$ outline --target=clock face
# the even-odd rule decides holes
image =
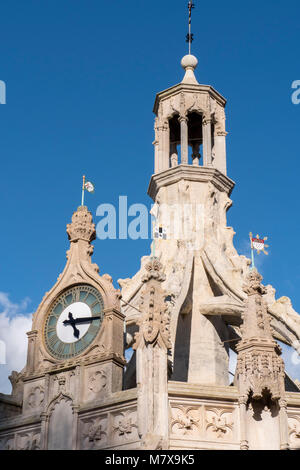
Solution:
[[[45,341],[50,354],[55,357],[61,359],[67,359],[76,356],[82,352],[93,342],[99,331],[103,318],[103,300],[101,295],[94,287],[87,285],[77,285],[67,290],[60,295],[52,305],[47,318],[45,326]]]

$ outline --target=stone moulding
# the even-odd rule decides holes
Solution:
[[[155,101],[153,109],[153,113],[157,115],[160,101],[161,101],[182,92],[193,93],[197,92],[198,93],[209,94],[213,98],[221,105],[225,107],[227,100],[218,92],[211,86],[207,85],[195,84],[184,84],[180,83],[167,89],[161,92],[156,95]]]
[[[207,183],[210,182],[218,189],[225,192],[230,196],[235,184],[231,179],[226,176],[217,169],[213,168],[199,166],[199,168],[191,165],[181,164],[176,167],[168,169],[152,176],[148,188],[148,194],[154,201],[160,188],[176,183],[181,180],[187,179],[189,181],[194,181]]]

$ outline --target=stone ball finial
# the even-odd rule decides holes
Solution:
[[[184,56],[181,61],[181,65],[184,69],[185,71],[185,75],[182,81],[182,83],[193,84],[198,84],[198,83],[194,74],[194,70],[195,70],[198,64],[198,61],[196,57],[192,55],[188,54],[188,55]]]
[[[190,68],[193,70],[195,70],[198,64],[198,60],[194,55],[190,55],[190,54],[184,56],[181,61],[181,65],[186,71],[189,67]]]

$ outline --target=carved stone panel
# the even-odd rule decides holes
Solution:
[[[75,369],[67,371],[53,375],[51,378],[51,387],[50,385],[51,390],[50,399],[52,400],[58,396],[62,393],[74,398],[76,395],[76,371]]]
[[[36,381],[30,382],[25,384],[24,391],[24,404],[23,409],[24,413],[33,414],[38,413],[42,411],[44,407],[45,395],[45,390],[44,381]]]
[[[108,417],[107,413],[102,415],[86,418],[82,419],[80,423],[80,428],[79,445],[80,449],[85,450],[96,450],[102,448],[106,446],[108,441],[107,437],[108,431],[107,427],[108,425]]]
[[[178,405],[172,409],[172,420],[171,433],[179,437],[192,437],[196,438],[200,437],[201,433],[202,423],[202,417],[201,408],[198,406],[186,406]]]
[[[19,450],[40,450],[41,441],[40,430],[30,430],[28,431],[24,431],[17,434],[16,439],[16,449]]]
[[[15,450],[15,440],[14,435],[8,435],[4,436],[0,436],[0,450]]]
[[[129,441],[134,441],[139,439],[138,433],[137,420],[137,414],[136,410],[121,411],[123,412],[112,413],[112,439],[114,444],[123,444]]]
[[[112,371],[110,365],[105,365],[101,365],[91,366],[86,368],[85,373],[84,399],[84,403],[85,402],[97,401],[102,399],[110,393],[111,387],[111,375]]]
[[[290,415],[288,419],[289,431],[290,447],[294,449],[300,449],[300,415]]]
[[[207,439],[212,440],[231,440],[233,436],[233,426],[234,426],[232,414],[232,410],[228,409],[214,408],[206,408],[205,429]]]
[[[219,442],[222,446],[224,442],[238,442],[237,430],[238,428],[236,421],[236,411],[235,407],[224,405],[219,406],[217,403],[210,406],[207,403],[203,402],[198,404],[172,404],[171,429],[171,438],[183,440],[194,440],[214,442]]]

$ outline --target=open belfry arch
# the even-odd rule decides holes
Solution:
[[[233,245],[234,230],[227,226],[226,214],[232,203],[230,197],[235,184],[227,175],[225,110],[226,100],[210,86],[199,84],[195,76],[197,59],[189,53],[181,62],[185,72],[182,82],[158,94],[155,101],[154,173],[151,177],[148,192],[156,208],[156,224],[164,229],[165,237],[155,240],[151,255],[141,258],[141,268],[133,278],[119,280],[121,291],[115,289],[109,274],[100,275],[98,266],[91,261],[96,233],[91,213],[83,205],[78,208],[67,227],[70,244],[65,268],[52,289],[46,293],[33,318],[32,330],[28,334],[28,354],[26,366],[21,372],[13,372],[10,378],[13,389],[11,395],[0,395],[0,448],[8,449],[300,449],[300,387],[286,375],[277,340],[293,346],[300,340],[300,318],[287,297],[275,300],[275,289],[263,286],[258,272],[250,267],[250,260],[238,254]],[[237,366],[234,379],[228,375],[230,349],[237,353]],[[124,355],[132,349],[133,353],[127,364]]]

